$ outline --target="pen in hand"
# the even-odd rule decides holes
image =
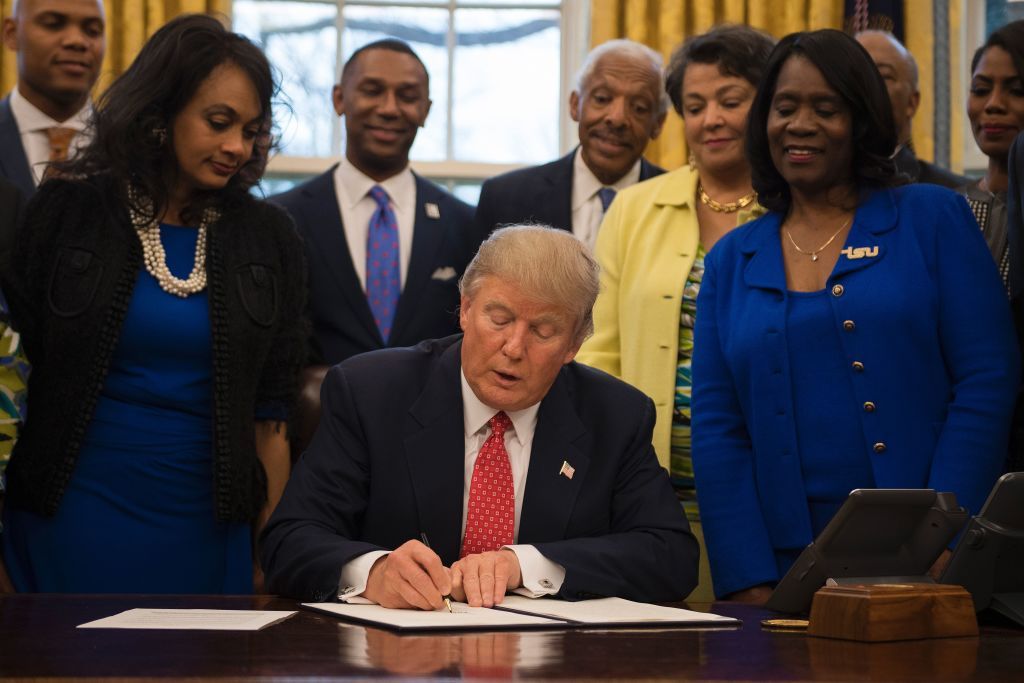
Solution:
[[[449,612],[452,613],[451,599],[452,599],[450,594],[442,595],[442,598]],[[427,536],[425,532],[421,532],[420,536],[423,544],[428,548],[430,548],[430,544]]]

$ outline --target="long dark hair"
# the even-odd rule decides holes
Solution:
[[[129,183],[152,201],[154,218],[163,214],[177,178],[178,168],[173,146],[173,121],[193,97],[201,84],[218,66],[229,63],[238,67],[248,76],[256,90],[262,117],[262,125],[250,158],[222,190],[197,193],[182,211],[184,220],[195,220],[204,208],[213,204],[225,205],[247,193],[262,177],[272,143],[271,128],[271,101],[278,89],[269,62],[261,50],[245,37],[229,31],[214,17],[198,14],[179,16],[160,28],[145,44],[132,64],[99,99],[91,123],[92,141],[70,162],[61,167],[62,172],[74,176],[108,175],[122,182],[116,183],[126,204],[129,200],[127,189]]]
[[[797,55],[806,59],[820,71],[828,84],[843,100],[850,113],[852,130],[852,174],[858,189],[888,187],[899,183],[892,157],[897,147],[897,137],[889,97],[883,80],[867,52],[851,36],[836,30],[824,29],[816,31],[793,33],[783,38],[774,49],[750,110],[746,141],[747,154],[751,166],[752,182],[760,203],[768,209],[781,212],[788,211],[791,200],[790,186],[776,168],[770,154],[767,123],[780,71],[787,60]]]

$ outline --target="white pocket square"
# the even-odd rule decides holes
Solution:
[[[438,267],[433,273],[431,278],[435,280],[447,281],[453,279],[457,276],[456,270],[452,266]]]

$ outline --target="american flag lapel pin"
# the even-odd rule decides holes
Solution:
[[[559,475],[565,476],[565,477],[570,480],[574,477],[575,470],[567,461],[563,461],[563,462],[559,471]]]

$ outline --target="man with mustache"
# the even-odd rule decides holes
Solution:
[[[570,231],[593,249],[603,215],[616,192],[636,183],[661,174],[664,170],[641,158],[648,142],[659,135],[666,117],[668,100],[664,93],[661,56],[646,46],[627,40],[612,40],[597,47],[587,56],[569,100],[570,115],[578,124],[579,146],[562,158],[544,165],[515,171],[490,179],[483,185],[476,213],[477,228],[484,236],[500,225],[537,222]]]
[[[387,347],[412,345],[424,339],[449,335],[457,331],[458,280],[479,244],[473,240],[472,208],[436,185],[410,171],[409,154],[419,128],[424,125],[430,109],[429,76],[423,63],[406,43],[388,38],[358,48],[348,59],[332,92],[335,111],[344,118],[346,147],[343,159],[322,175],[271,199],[289,211],[304,239],[308,264],[313,365],[333,365],[359,353]]]
[[[16,53],[18,83],[11,93],[0,102],[0,175],[8,179],[26,198],[33,194],[50,161],[62,161],[87,142],[84,134],[91,111],[90,92],[98,77],[105,50],[105,18],[102,0],[15,0],[11,15],[3,20],[2,33],[5,46]]]

